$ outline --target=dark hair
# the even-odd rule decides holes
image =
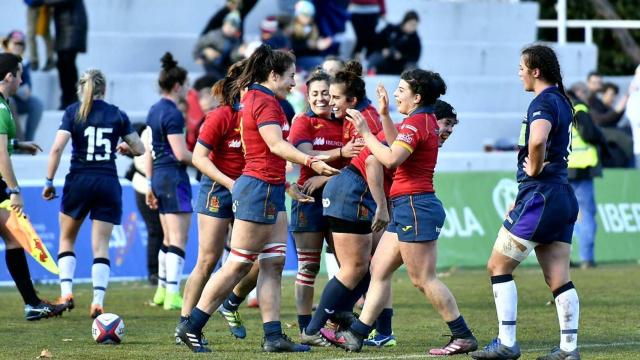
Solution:
[[[615,94],[617,94],[619,93],[619,89],[618,85],[615,84],[610,82],[606,82],[608,83],[603,84],[602,88],[602,92],[606,92],[607,89],[611,89],[613,90]]]
[[[593,70],[595,71],[590,71],[587,76],[587,80],[594,76],[601,77],[602,77],[601,73],[597,72],[599,71]]]
[[[166,52],[161,59],[162,65],[162,69],[159,76],[158,83],[160,87],[163,91],[170,92],[176,84],[183,84],[186,80],[187,76],[187,72],[183,67],[178,66],[178,62],[174,60],[173,56],[170,52]]]
[[[9,53],[0,53],[0,81],[4,80],[7,74],[10,73],[15,76],[19,70],[22,59],[20,56]]]
[[[560,91],[571,105],[572,103],[565,90],[560,67],[556,54],[550,47],[543,45],[533,45],[524,49],[522,53],[525,65],[530,69],[540,69],[541,77],[549,83],[557,85]]]
[[[412,10],[405,13],[400,25],[402,26],[403,25],[407,22],[413,20],[417,21],[418,22],[420,21],[417,12],[416,12]]]
[[[434,104],[434,114],[438,120],[442,119],[447,118],[457,119],[457,113],[455,109],[450,104],[445,101],[441,100],[436,100]]]
[[[234,83],[234,92],[239,93],[241,89],[246,87],[253,83],[261,83],[267,81],[271,71],[281,75],[292,65],[295,64],[295,57],[292,52],[281,50],[273,50],[267,45],[263,44],[258,47],[246,61],[242,71]]]
[[[230,66],[225,77],[214,84],[211,90],[211,95],[219,100],[221,105],[232,106],[239,95],[239,90],[235,89],[234,83],[244,70],[247,60],[244,60],[237,62]]]
[[[421,101],[419,105],[433,105],[440,96],[446,94],[446,85],[439,73],[420,69],[413,69],[409,70],[405,70],[401,75],[400,78],[409,84],[409,86],[412,92],[421,96]]]
[[[358,102],[363,100],[366,96],[365,82],[362,78],[362,66],[358,61],[350,60],[345,65],[345,69],[337,72],[330,84],[344,84],[345,88],[345,96],[348,98],[357,98]]]
[[[306,80],[307,91],[308,93],[311,83],[319,81],[323,81],[330,85],[331,81],[331,76],[325,72],[320,68],[318,68],[312,72],[309,76],[307,82]]]

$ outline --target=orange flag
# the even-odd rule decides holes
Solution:
[[[7,199],[0,204],[0,208],[7,209],[10,215],[5,225],[12,234],[24,249],[28,253],[40,264],[47,270],[54,274],[58,274],[59,272],[56,262],[54,261],[46,247],[34,229],[30,221],[24,213],[20,214],[10,207],[10,200]]]

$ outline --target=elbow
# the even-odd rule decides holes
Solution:
[[[386,168],[392,170],[393,170],[397,169],[401,162],[393,159],[389,159],[383,163]]]

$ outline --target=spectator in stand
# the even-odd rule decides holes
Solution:
[[[31,65],[31,70],[35,71],[39,70],[38,48],[35,36],[39,35],[43,38],[46,48],[46,62],[43,71],[49,71],[55,67],[54,52],[54,44],[50,32],[50,26],[49,26],[51,15],[50,8],[44,4],[44,0],[23,0],[27,7],[27,37],[29,50],[29,61]]]
[[[349,4],[348,0],[327,1],[325,0],[314,0],[314,4],[316,9],[315,21],[321,37],[329,37],[333,39],[332,45],[323,52],[323,55],[330,55],[337,56],[340,52],[340,46],[343,41],[347,21],[350,19],[350,15],[347,9]]]
[[[282,17],[268,16],[262,21],[260,26],[261,34],[260,38],[261,42],[268,45],[273,49],[291,49],[291,41],[285,34],[285,30],[291,21],[290,17],[280,16]]]
[[[581,268],[585,269],[595,267],[594,246],[597,231],[594,179],[602,176],[602,168],[599,149],[606,146],[606,140],[600,129],[596,126],[591,118],[589,109],[586,104],[589,97],[587,85],[583,83],[576,83],[571,88],[568,94],[572,102],[574,111],[574,121],[571,128],[571,138],[572,150],[568,158],[568,178],[576,196],[579,208],[579,215],[575,224],[574,233],[578,237],[581,262]]]
[[[603,156],[603,166],[608,168],[611,167],[629,167],[633,162],[633,143],[630,135],[617,128],[617,124],[622,116],[627,99],[622,99],[624,105],[620,113],[617,109],[608,108],[603,102],[599,95],[603,92],[603,82],[602,75],[594,71],[587,76],[587,85],[589,92],[589,97],[587,102],[593,122],[600,127],[607,141],[609,156]]]
[[[227,0],[224,6],[213,15],[201,33],[202,36],[213,30],[221,28],[224,22],[225,17],[230,13],[235,11],[239,13],[240,19],[239,32],[240,30],[240,39],[242,39],[243,33],[243,22],[245,18],[259,0]]]
[[[88,20],[86,11],[83,0],[44,0],[44,3],[49,5],[53,8],[53,12],[55,29],[55,47],[57,54],[57,65],[60,87],[62,91],[60,107],[59,110],[64,110],[68,106],[77,101],[76,86],[78,82],[78,72],[76,64],[76,60],[78,53],[84,53],[87,49]]]
[[[292,45],[292,49],[296,55],[296,68],[300,70],[309,71],[320,65],[323,61],[322,52],[328,49],[332,45],[333,41],[330,37],[324,38],[320,37],[318,29],[314,21],[315,7],[310,1],[304,0],[296,2],[295,9],[295,14],[293,22],[293,31],[291,39]]]
[[[388,24],[378,35],[378,43],[382,49],[372,54],[369,58],[369,71],[374,73],[399,75],[406,70],[416,67],[421,53],[421,43],[417,31],[419,20],[418,14],[414,11],[408,11],[399,25]]]
[[[11,97],[12,105],[15,105],[15,112],[19,115],[27,115],[25,128],[23,132],[21,131],[18,120],[15,125],[18,131],[19,137],[23,137],[27,141],[33,141],[35,132],[42,117],[44,107],[42,101],[36,97],[32,95],[32,85],[30,75],[30,63],[23,63],[22,83],[18,89],[17,93]],[[25,36],[21,31],[15,30],[9,33],[7,37],[3,40],[2,45],[4,51],[22,57],[25,51]]]
[[[201,36],[196,45],[193,55],[196,62],[204,67],[206,74],[215,77],[216,80],[223,78],[226,73],[229,66],[233,63],[241,58],[239,51],[241,43],[241,19],[239,13],[234,11],[226,15],[223,21],[223,25],[220,29],[212,30]]]
[[[356,36],[356,45],[353,52],[352,57],[358,61],[362,51],[367,50],[364,54],[365,58],[371,55],[373,51],[377,50],[375,36],[371,36],[376,33],[376,28],[379,20],[384,18],[386,12],[385,5],[385,0],[351,0],[348,8],[351,15],[351,20]],[[401,70],[397,73],[400,74]]]
[[[619,94],[619,88],[616,84],[609,82],[603,84],[601,100],[607,109],[606,114],[610,114],[612,122],[613,124],[615,120],[615,126],[621,126],[620,122],[626,109],[626,106],[628,102],[630,91],[624,94],[620,100],[616,104],[616,100]]]

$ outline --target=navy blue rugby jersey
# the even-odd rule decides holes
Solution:
[[[522,123],[519,142],[517,181],[522,182],[532,181],[562,183],[567,183],[567,166],[568,156],[571,150],[571,125],[573,117],[572,107],[566,98],[556,86],[551,86],[540,93],[531,103],[528,109],[526,117]],[[544,161],[549,162],[538,176],[531,178],[523,170],[524,159],[529,155],[528,148],[530,125],[535,121],[541,119],[549,121],[552,125],[547,141]]]
[[[134,132],[129,119],[127,115],[117,107],[100,100],[94,100],[89,114],[85,122],[76,118],[80,108],[80,101],[70,105],[65,111],[59,129],[70,133],[72,141],[72,155],[70,172],[89,172],[117,176],[117,172],[115,163],[116,149],[119,139]]]
[[[174,102],[165,98],[163,98],[151,107],[147,116],[146,123],[151,129],[152,141],[152,150],[153,164],[154,168],[167,167],[181,167],[182,165],[176,158],[172,150],[168,139],[168,135],[177,134],[184,134],[185,122],[183,115]]]

